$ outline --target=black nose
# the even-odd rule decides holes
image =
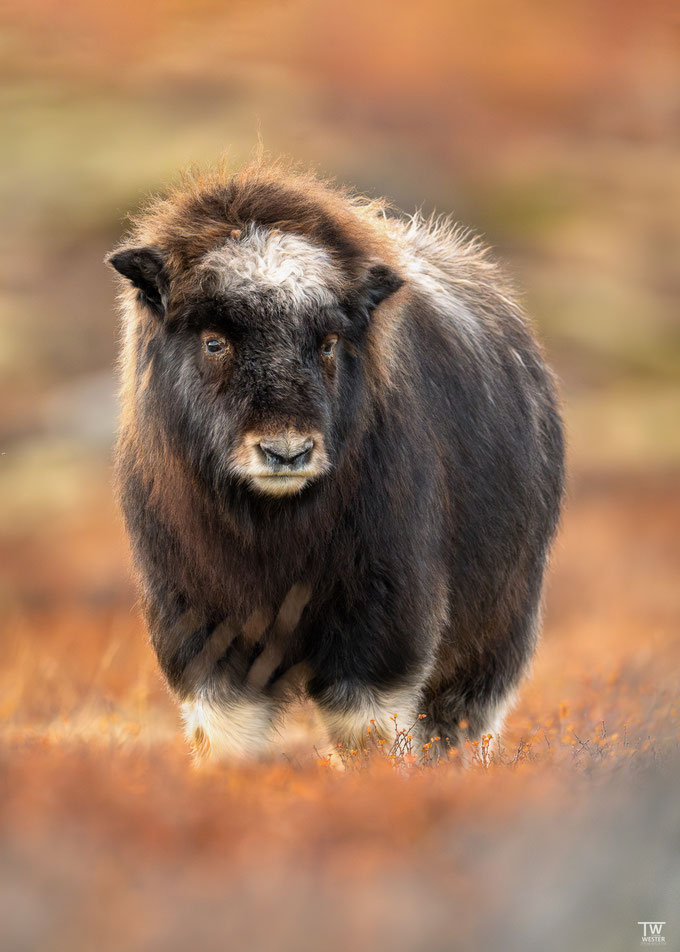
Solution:
[[[259,446],[267,462],[271,465],[279,467],[283,466],[301,468],[309,459],[314,445],[312,439],[308,438],[300,439],[292,439],[285,437],[277,437],[260,441]]]

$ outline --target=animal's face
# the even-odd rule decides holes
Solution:
[[[148,253],[150,249],[133,249],[113,255],[112,264],[136,285],[149,307],[156,310],[156,324],[149,348],[153,364],[144,399],[152,402],[152,412],[160,416],[168,437],[201,475],[216,487],[236,478],[257,493],[279,496],[297,493],[335,467],[362,398],[366,332],[373,308],[400,285],[400,280],[383,264],[369,269],[362,286],[351,293],[341,291],[341,279],[327,253],[292,234],[252,231],[242,240],[231,240],[201,261],[192,295],[175,306],[163,285],[163,257],[154,251],[159,272],[149,293],[145,275],[130,275],[129,261],[119,257]]]
[[[308,313],[290,311],[270,294],[262,294],[255,298],[215,297],[197,301],[188,307],[175,326],[168,326],[164,337],[162,363],[168,368],[188,440],[197,445],[205,468],[240,479],[258,492],[276,495],[295,493],[331,468],[353,414],[361,388],[361,340],[340,307],[318,307]]]

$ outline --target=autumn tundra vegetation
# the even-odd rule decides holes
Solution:
[[[98,4],[33,0],[0,11],[3,49],[0,358],[0,949],[66,952],[227,949],[355,952],[470,949],[623,950],[641,948],[641,921],[664,921],[665,948],[677,948],[680,610],[678,597],[680,497],[677,150],[678,36],[665,4],[575,0],[535,3],[424,3],[184,2]],[[194,761],[176,704],[150,641],[124,524],[114,499],[113,449],[118,409],[114,364],[123,341],[113,308],[120,279],[101,263],[146,208],[146,195],[167,196],[191,161],[212,164],[229,147],[228,168],[247,165],[259,132],[271,153],[293,155],[373,199],[387,193],[398,208],[443,212],[479,231],[506,273],[559,381],[566,434],[568,473],[561,523],[544,575],[542,632],[517,699],[501,730],[485,726],[443,756],[418,730],[421,710],[368,717],[361,737],[332,739],[317,706],[302,698],[291,703],[271,736],[267,759],[248,740],[242,762]],[[230,250],[237,254],[248,228],[233,222]],[[377,306],[376,319],[400,300],[402,287]],[[173,501],[186,505],[185,488],[178,484]]]

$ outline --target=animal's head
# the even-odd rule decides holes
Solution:
[[[280,496],[297,493],[335,467],[361,403],[365,384],[367,336],[375,308],[401,286],[401,280],[388,265],[369,257],[350,279],[331,250],[307,235],[257,223],[234,231],[192,260],[177,280],[177,259],[159,245],[127,246],[109,256],[109,262],[137,290],[133,307],[144,314],[145,332],[138,331],[135,341],[136,400],[154,420],[170,443],[211,486],[221,486],[235,479],[257,493]]]

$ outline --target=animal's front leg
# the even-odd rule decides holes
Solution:
[[[218,688],[201,690],[181,704],[185,733],[188,741],[198,758],[226,762],[267,757],[273,754],[272,738],[274,733],[274,725],[280,709],[272,700],[260,694]]]
[[[264,638],[268,620],[255,613],[243,627],[227,619],[216,625],[207,624],[192,610],[180,614],[172,623],[155,617],[152,629],[152,639],[165,674],[179,701],[187,740],[198,758],[222,761],[236,761],[268,756],[274,753],[272,743],[277,719],[285,707],[286,693],[268,691],[268,681],[281,661],[281,649]]]
[[[384,748],[389,750],[397,738],[397,730],[407,730],[407,737],[418,723],[424,686],[431,669],[444,611],[435,591],[418,586],[417,580],[409,579],[401,586],[386,574],[380,562],[381,571],[364,571],[359,592],[347,586],[335,586],[334,600],[325,607],[311,638],[316,649],[310,658],[312,674],[307,691],[317,704],[333,746],[342,745],[354,749],[364,748],[376,741],[385,741]]]
[[[329,686],[315,698],[320,710],[322,718],[328,732],[332,750],[340,745],[350,749],[363,749],[375,742],[383,741],[391,747],[397,738],[397,731],[404,729],[410,732],[418,720],[420,698],[422,693],[420,680],[416,678],[409,686],[381,689],[354,682],[341,681]]]

